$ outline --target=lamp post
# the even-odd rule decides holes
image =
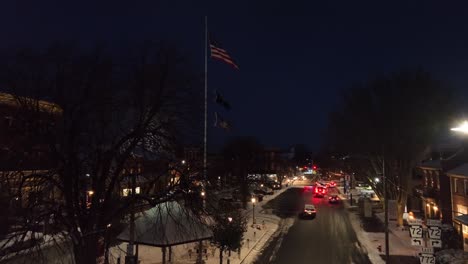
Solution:
[[[205,209],[206,205],[206,201],[205,197],[206,199],[206,194],[204,190],[202,190],[200,194],[202,199],[202,208]]]
[[[463,121],[458,127],[451,128],[452,131],[460,132],[466,134],[468,134],[468,123],[467,121]]]
[[[388,219],[388,198],[387,185],[387,181],[385,171],[385,153],[383,150],[382,170],[383,189],[384,193],[384,207],[385,211],[384,214],[385,220],[384,218],[385,238],[385,248],[386,262],[389,263],[389,233],[388,224],[389,226]]]
[[[253,196],[251,200],[252,204],[252,211],[253,221],[253,225],[255,225],[255,208],[256,198],[254,197]]]

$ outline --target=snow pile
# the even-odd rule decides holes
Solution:
[[[468,263],[468,252],[464,252],[463,250],[447,249],[448,250],[443,250],[436,253],[435,252],[436,258],[436,263],[445,264],[463,264]]]

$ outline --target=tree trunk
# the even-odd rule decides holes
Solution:
[[[91,264],[96,263],[97,258],[99,257],[98,254],[98,237],[95,235],[89,235],[81,240],[82,243],[80,243],[73,245],[73,249],[75,264]]]
[[[219,260],[220,262],[218,263],[222,264],[223,262],[223,250],[224,249],[220,248]]]
[[[400,194],[400,199],[398,200],[397,209],[397,225],[399,226],[403,226],[403,216],[404,210],[407,200],[407,194],[404,192]]]

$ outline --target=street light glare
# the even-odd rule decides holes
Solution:
[[[453,128],[450,129],[453,131],[461,132],[467,134],[468,134],[468,122],[466,121],[465,121],[462,123],[457,127]]]

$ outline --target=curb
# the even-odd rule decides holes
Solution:
[[[264,238],[267,233],[268,233],[270,232],[265,232],[257,241],[252,247],[246,255],[240,262],[240,264],[244,263],[244,260],[245,262],[246,258],[248,258],[251,253],[257,246],[260,241]],[[276,230],[275,231],[276,233]]]

